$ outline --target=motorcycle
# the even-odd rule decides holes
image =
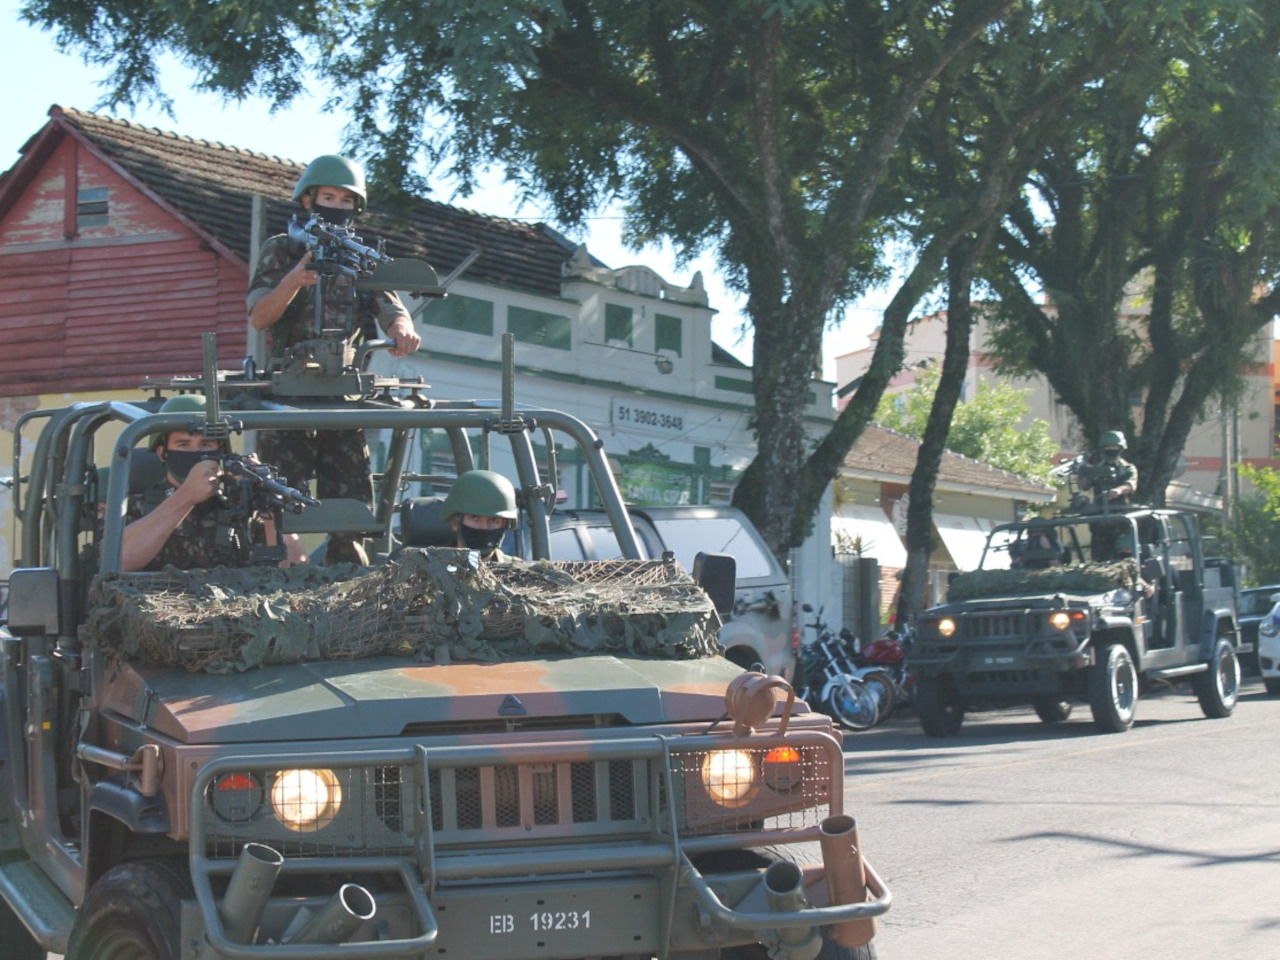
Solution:
[[[856,674],[872,691],[878,701],[880,720],[887,718],[895,709],[910,705],[915,678],[906,671],[907,656],[913,639],[909,631],[900,632],[895,630],[861,648],[856,659],[857,667]]]
[[[804,682],[796,694],[819,711],[830,716],[846,729],[857,731],[869,729],[879,721],[879,709],[875,695],[856,675],[856,667],[852,659],[851,635],[837,637],[821,618],[820,608],[805,629],[814,630],[815,638],[801,647],[801,660]],[[807,613],[814,613],[811,605],[806,604],[801,608]]]

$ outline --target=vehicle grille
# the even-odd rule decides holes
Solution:
[[[660,757],[517,763],[486,766],[428,765],[425,780],[414,763],[334,767],[342,788],[342,804],[336,815],[307,832],[291,832],[275,818],[270,800],[273,775],[269,770],[256,774],[262,786],[252,790],[222,792],[215,806],[212,786],[206,791],[205,848],[213,857],[234,857],[247,839],[270,844],[286,856],[397,856],[412,853],[429,823],[435,848],[510,845],[557,839],[587,840],[600,837],[642,837],[666,833],[673,817],[682,837],[759,827],[793,829],[814,826],[831,812],[831,758],[823,748],[807,746],[792,753],[788,762],[765,762],[769,752],[764,747],[741,751],[761,775],[733,806],[722,805],[708,795],[701,778],[706,751],[673,751],[665,757],[671,768],[669,792]]]
[[[1022,611],[1014,612],[971,613],[964,616],[962,621],[966,638],[972,640],[1013,640],[1026,638],[1028,634],[1028,617]]]

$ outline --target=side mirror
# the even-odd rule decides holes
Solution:
[[[695,580],[709,596],[717,612],[723,616],[733,611],[736,591],[736,561],[733,556],[726,554],[712,554],[699,552],[694,559],[692,575]]]

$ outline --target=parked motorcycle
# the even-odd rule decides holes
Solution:
[[[858,666],[856,674],[868,687],[876,697],[879,709],[879,720],[884,720],[897,708],[910,705],[915,678],[906,671],[906,662],[912,639],[910,631],[900,632],[895,630],[861,648],[856,659]]]
[[[851,635],[841,637],[834,634],[827,623],[821,620],[821,607],[815,615],[813,622],[805,625],[806,629],[814,631],[814,639],[801,645],[801,660],[804,681],[796,693],[814,708],[836,720],[841,726],[854,731],[869,729],[879,721],[879,709],[875,695],[856,675]],[[807,613],[814,613],[811,605],[806,604],[801,608]]]

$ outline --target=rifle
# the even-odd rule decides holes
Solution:
[[[309,506],[319,505],[320,501],[311,497],[305,488],[299,489],[288,485],[275,466],[254,461],[242,455],[230,455],[220,460],[223,477],[220,498],[222,502],[221,519],[235,534],[236,541],[246,561],[256,565],[274,565],[283,560],[287,552],[283,542],[282,516],[285,510],[297,514]],[[274,523],[278,542],[275,546],[254,545],[250,529],[252,520],[269,515]]]

